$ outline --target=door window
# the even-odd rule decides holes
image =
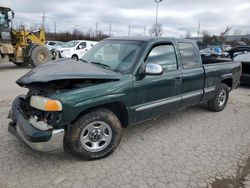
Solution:
[[[77,49],[82,49],[86,48],[86,42],[82,42],[78,45]]]
[[[169,71],[178,69],[177,68],[177,62],[175,50],[173,45],[169,44],[165,44],[167,45],[160,45],[153,48],[149,54],[146,60],[146,63],[153,63],[161,65],[164,71]]]

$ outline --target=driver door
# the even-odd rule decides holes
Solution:
[[[136,116],[136,122],[140,122],[169,112],[173,112],[179,107],[181,100],[180,91],[181,93],[181,87],[182,75],[181,71],[178,66],[176,54],[175,49],[173,44],[169,43],[165,44],[158,44],[152,48],[145,62],[146,64],[151,63],[158,64],[162,66],[163,70],[163,75],[143,75],[145,76],[138,75],[134,82],[134,108]]]

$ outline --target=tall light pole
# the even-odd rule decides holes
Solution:
[[[155,24],[156,32],[156,36],[158,36],[158,5],[161,1],[162,3],[162,0],[155,0],[156,6],[156,20]]]
[[[163,1],[161,0],[155,0],[156,6],[156,26],[158,23],[158,4]]]

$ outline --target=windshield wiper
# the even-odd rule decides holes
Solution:
[[[105,68],[106,68],[110,69],[111,67],[110,66],[103,63],[97,62],[91,62],[91,64],[99,65]]]

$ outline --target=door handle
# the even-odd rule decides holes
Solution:
[[[181,83],[182,82],[182,78],[181,77],[177,77],[175,80],[176,83]]]

